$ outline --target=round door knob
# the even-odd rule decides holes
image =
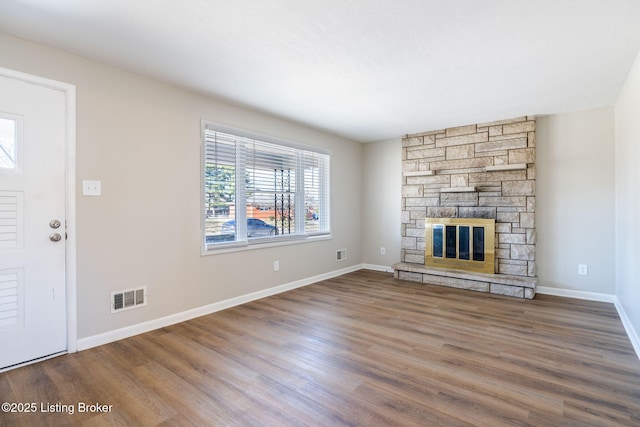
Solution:
[[[61,240],[62,238],[62,236],[58,233],[52,233],[49,237],[50,240],[54,242],[57,242]]]
[[[55,229],[59,228],[61,226],[61,222],[58,220],[51,220],[49,224],[50,228]]]

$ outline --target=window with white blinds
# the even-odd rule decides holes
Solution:
[[[330,154],[323,150],[313,149],[208,123],[203,123],[203,199],[204,204],[203,227],[205,247],[211,249],[295,239],[304,239],[330,234],[329,186],[330,164]]]

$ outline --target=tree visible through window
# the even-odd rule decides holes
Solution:
[[[300,148],[290,144],[262,140],[220,130],[215,125],[203,124],[204,148],[204,233],[205,243],[208,248],[223,247],[229,244],[241,242],[253,243],[289,238],[306,238],[316,235],[329,234],[329,153]]]

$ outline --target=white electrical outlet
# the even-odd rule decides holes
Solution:
[[[101,190],[101,181],[88,180],[84,180],[82,181],[83,189],[83,195],[88,196],[100,196],[102,195]]]
[[[279,261],[280,260],[275,260],[273,265],[274,271],[279,271],[279,266],[280,268]]]
[[[588,275],[588,266],[583,264],[580,264],[578,267],[578,274],[581,275]]]
[[[386,250],[385,247],[381,247],[380,249],[380,253],[381,255],[385,255],[386,254]]]

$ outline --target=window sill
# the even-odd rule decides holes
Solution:
[[[203,246],[201,253],[202,256],[216,255],[226,253],[240,252],[259,249],[308,243],[327,240],[332,240],[332,234],[318,234],[320,235],[286,238],[276,241],[269,239],[256,239],[250,242],[239,242],[217,245]]]

